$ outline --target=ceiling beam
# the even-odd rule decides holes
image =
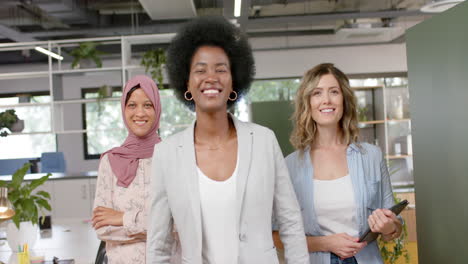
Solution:
[[[150,25],[138,26],[138,29],[132,28],[131,26],[123,27],[109,27],[97,28],[83,29],[61,30],[52,30],[39,32],[23,33],[23,34],[32,38],[44,39],[57,38],[71,36],[75,36],[80,35],[88,37],[113,36],[129,35],[140,34],[149,34],[168,33],[172,33],[177,32],[178,28],[188,20],[180,20],[176,22],[166,23],[157,23]]]
[[[193,18],[197,16],[196,8],[192,0],[160,0],[156,1],[152,0],[139,0],[140,3],[152,20],[160,20],[182,18]]]
[[[51,16],[62,21],[77,21],[81,20],[83,22],[94,25],[98,25],[99,20],[96,12],[89,11],[84,8],[75,0],[57,0],[55,1],[37,2],[36,5]]]
[[[240,24],[241,29],[244,29],[242,30],[247,31],[248,26],[248,22],[250,14],[251,0],[243,0],[241,6],[241,15],[238,19],[238,23]]]
[[[243,31],[247,32],[252,29],[268,29],[280,27],[289,24],[308,25],[315,23],[330,21],[351,19],[364,18],[387,17],[387,18],[405,16],[419,16],[424,15],[418,11],[391,11],[369,12],[360,12],[329,14],[294,16],[272,17],[264,18],[248,17],[250,6],[245,0],[243,2],[241,16],[238,20],[238,23],[241,24]],[[140,25],[136,30],[130,26],[125,27],[108,27],[84,29],[58,30],[52,30],[39,32],[23,33],[23,35],[32,38],[45,39],[65,37],[83,36],[87,37],[129,35],[138,34],[173,33],[177,31],[181,24],[187,21],[187,19],[171,20],[164,23],[159,22],[149,25]],[[224,0],[226,5],[223,9],[223,15],[229,19],[233,18],[233,0]]]
[[[388,11],[366,12],[349,12],[337,13],[321,14],[299,15],[289,16],[267,17],[250,17],[248,21],[248,27],[262,27],[267,25],[290,24],[298,24],[319,22],[341,20],[353,19],[366,18],[393,18],[400,17],[419,16],[428,15],[417,10],[390,10]]]
[[[16,42],[33,42],[38,41],[37,39],[31,36],[26,35],[23,33],[19,32],[16,30],[11,28],[4,25],[0,25],[0,35],[2,35],[4,37]]]

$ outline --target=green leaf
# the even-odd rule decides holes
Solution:
[[[49,203],[45,200],[40,198],[38,199],[36,199],[36,203],[41,207],[47,209],[45,210],[51,211],[51,207]]]
[[[41,216],[39,217],[41,225],[45,224],[44,223],[46,218],[45,217],[44,213],[41,211]]]
[[[27,185],[23,186],[20,190],[19,188],[20,194],[20,196],[27,199],[30,197],[31,191],[29,186]]]
[[[29,163],[25,163],[22,168],[19,169],[13,174],[11,183],[11,187],[15,189],[18,189],[23,181],[25,175],[29,169],[31,164]]]
[[[18,229],[20,228],[20,215],[18,214],[14,214],[16,215],[12,217],[12,220]]]
[[[11,190],[8,195],[10,202],[12,202],[14,204],[19,199],[20,195],[20,190],[16,189],[12,190]]]
[[[71,66],[73,68],[75,68],[78,64],[80,60],[80,58],[79,57],[75,57],[75,58],[72,63]]]
[[[51,197],[49,193],[45,191],[39,191],[35,194],[43,196],[45,198],[46,198],[50,199]]]
[[[102,66],[102,61],[100,60],[101,59],[95,56],[92,57],[92,58],[98,68],[101,68]]]
[[[43,184],[44,184],[44,182],[48,180],[48,179],[51,175],[49,172],[48,174],[38,179],[32,180],[29,186],[30,186],[30,191],[34,190],[34,189]]]
[[[38,210],[36,206],[35,206],[31,217],[31,221],[33,224],[37,224],[38,222],[39,217],[38,216]]]
[[[33,199],[25,199],[23,203],[24,212],[29,216],[32,216],[35,210],[37,211],[37,209]]]

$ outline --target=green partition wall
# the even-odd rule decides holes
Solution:
[[[412,124],[417,223],[419,263],[468,263],[468,28],[468,1],[423,22],[412,28],[406,33],[407,47],[408,70]]]
[[[253,122],[269,128],[273,130],[278,140],[280,146],[285,157],[289,154],[295,150],[289,142],[290,133],[292,132],[293,124],[290,118],[294,111],[294,107],[292,101],[267,101],[265,102],[254,102],[251,104],[252,120]]]

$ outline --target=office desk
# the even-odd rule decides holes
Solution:
[[[90,264],[94,263],[100,241],[97,238],[93,228],[92,228],[90,223],[86,223],[81,219],[52,219],[52,230],[41,233],[34,246],[30,251],[32,256],[45,256],[45,260],[52,260],[54,256],[58,257],[60,259],[74,259],[76,264]],[[0,246],[0,261],[11,264],[16,264],[16,254],[11,251],[6,241],[3,242],[5,243]]]

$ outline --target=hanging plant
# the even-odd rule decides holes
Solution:
[[[74,49],[70,52],[70,55],[74,57],[74,59],[71,65],[72,69],[79,68],[80,68],[80,62],[83,60],[91,60],[95,62],[96,67],[101,68],[102,66],[102,62],[99,56],[100,55],[105,54],[105,53],[96,49],[97,45],[97,43],[93,42],[82,42],[84,43],[80,43],[79,47],[78,47]]]
[[[103,85],[98,89],[97,96],[98,114],[99,117],[102,113],[103,108],[102,104],[102,100],[109,97],[112,97],[112,87],[108,85]]]
[[[7,128],[11,131],[12,126],[19,120],[18,116],[16,114],[14,109],[8,109],[3,112],[0,113],[0,130],[4,130],[2,129]],[[6,137],[8,134],[9,133],[5,131],[1,131],[0,134],[1,137]]]
[[[161,48],[156,48],[158,49],[153,49],[146,52],[144,54],[141,61],[141,65],[145,67],[145,72],[150,74],[153,79],[157,80],[160,89],[162,88],[163,80],[163,69],[166,62],[166,57],[165,50]]]

